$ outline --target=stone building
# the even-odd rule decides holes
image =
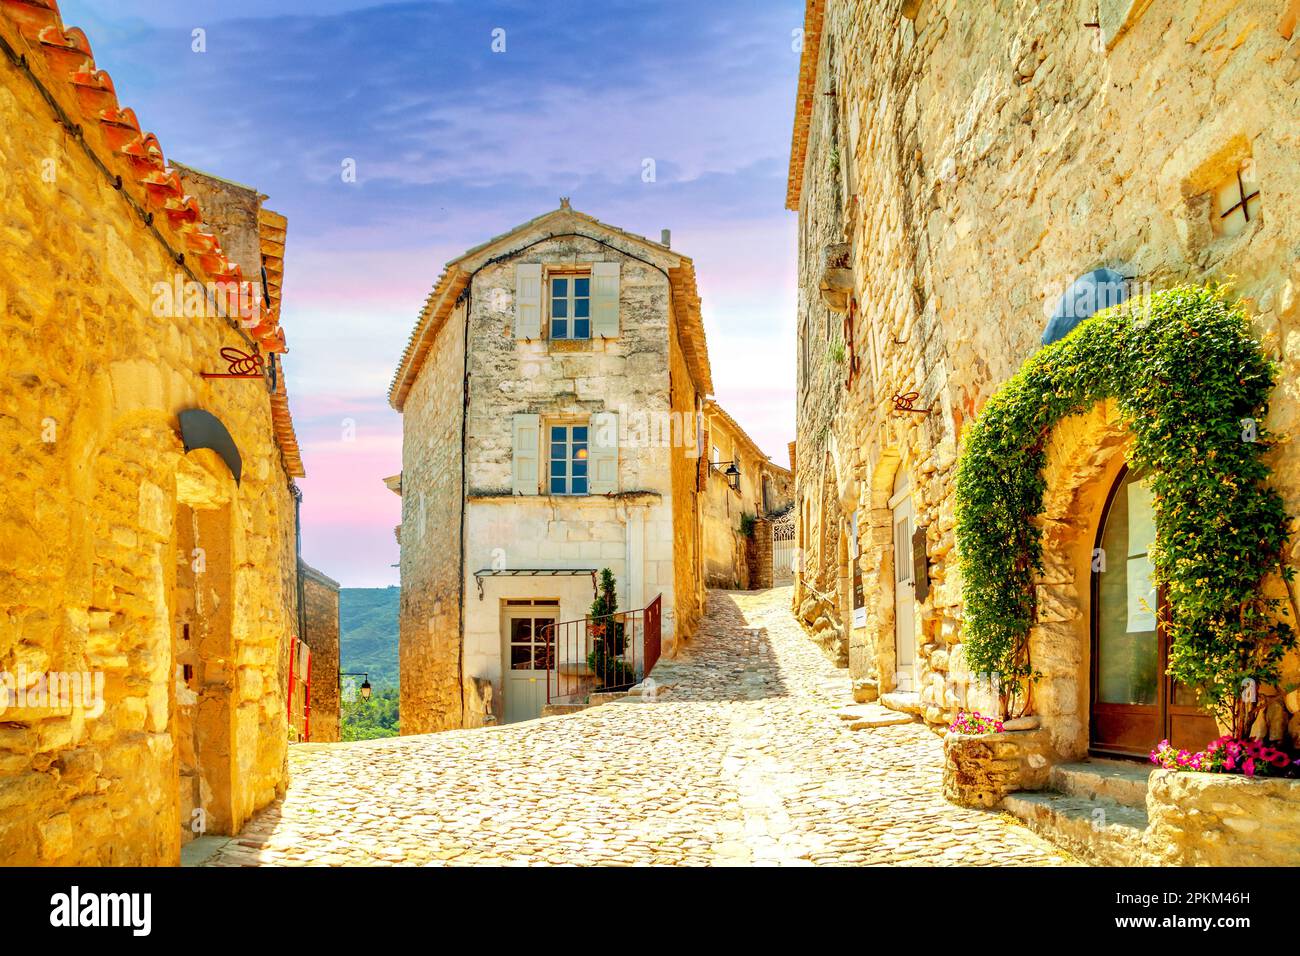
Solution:
[[[596,573],[608,567],[617,579],[619,609],[636,612],[661,597],[663,652],[668,654],[695,629],[703,602],[699,508],[699,417],[712,384],[692,261],[667,246],[620,230],[571,209],[566,199],[559,208],[470,250],[447,265],[426,302],[391,386],[390,403],[404,415],[401,528],[400,691],[403,734],[537,717],[556,673],[542,655],[546,627],[581,620],[592,605]]]
[[[141,131],[134,112],[119,105],[110,76],[96,66],[85,34],[63,26],[53,1],[0,4],[0,209],[6,226],[0,233],[0,435],[5,490],[0,499],[0,666],[4,711],[0,734],[0,858],[7,864],[114,865],[177,864],[181,845],[198,833],[236,833],[252,813],[282,793],[286,782],[285,654],[295,619],[295,477],[303,474],[284,391],[279,302],[285,224],[254,191],[167,163],[156,137]],[[206,378],[237,370],[250,378]]]
[[[799,215],[797,500],[802,567],[793,601],[806,621],[827,620],[846,656],[862,700],[876,695],[941,729],[968,700],[962,641],[962,592],[955,559],[953,485],[964,430],[994,391],[1057,331],[1048,320],[1076,279],[1110,269],[1127,293],[1232,278],[1253,319],[1256,336],[1281,369],[1267,424],[1275,435],[1295,433],[1300,412],[1295,382],[1300,381],[1300,158],[1293,119],[1300,114],[1300,5],[1293,0],[1153,4],[1132,0],[987,5],[943,0],[809,0],[798,84],[787,205]],[[1053,760],[1079,759],[1090,752],[1138,754],[1179,727],[1172,693],[1156,692],[1165,652],[1152,619],[1135,613],[1114,633],[1118,594],[1094,596],[1090,557],[1121,507],[1150,509],[1125,471],[1126,435],[1110,402],[1055,428],[1048,449],[1044,571],[1038,585],[1038,622],[1029,639],[1040,679],[1033,696]],[[1300,452],[1286,444],[1272,454],[1273,481],[1292,515],[1300,513]],[[1113,671],[1118,653],[1152,655],[1150,671],[1113,699],[1094,675]],[[1270,706],[1267,726],[1300,737],[1300,694]],[[1124,739],[1106,715],[1127,706],[1135,733]],[[1214,726],[1203,721],[1187,732],[1206,741]],[[1120,582],[1130,601],[1144,600],[1138,584]]]
[[[789,470],[773,463],[726,410],[711,398],[704,405],[706,472],[702,502],[704,578],[708,587],[746,589],[772,586],[773,579],[770,519],[786,511],[793,501],[793,477]],[[739,475],[727,474],[733,464]]]
[[[341,703],[340,652],[340,583],[303,562],[299,562],[299,594],[302,611],[299,633],[311,651],[311,664],[305,740],[312,742],[336,742],[340,740],[340,707]]]

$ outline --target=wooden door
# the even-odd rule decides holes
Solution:
[[[1145,756],[1164,738],[1179,746],[1198,751],[1218,734],[1214,721],[1197,704],[1196,694],[1167,676],[1169,646],[1165,625],[1169,613],[1163,591],[1152,584],[1149,552],[1156,535],[1154,505],[1149,484],[1125,469],[1110,491],[1103,514],[1092,565],[1092,641],[1091,748],[1096,752]]]

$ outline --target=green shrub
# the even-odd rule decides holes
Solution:
[[[592,648],[587,657],[587,665],[605,687],[617,687],[628,686],[635,682],[635,671],[624,657],[626,624],[613,620],[613,616],[617,611],[616,581],[611,571],[607,568],[601,571],[599,594],[593,602],[587,625]]]
[[[991,398],[968,432],[956,479],[956,530],[963,583],[966,654],[972,672],[1000,675],[1004,712],[1025,708],[1035,673],[1029,654],[1028,634],[1035,617],[1035,575],[1042,570],[1041,532],[1033,520],[1042,510],[1047,437],[1058,422],[1112,396],[1133,438],[1129,466],[1152,477],[1158,536],[1151,552],[1154,582],[1165,587],[1170,610],[1164,622],[1171,642],[1169,673],[1186,686],[1200,688],[1206,705],[1244,737],[1263,703],[1240,689],[1277,683],[1281,659],[1296,644],[1292,626],[1277,619],[1282,602],[1263,595],[1264,578],[1277,571],[1289,584],[1293,571],[1282,564],[1290,521],[1280,496],[1266,484],[1270,470],[1263,459],[1274,444],[1262,425],[1277,371],[1253,339],[1246,313],[1219,287],[1178,287],[1104,310],[1079,325],[1070,335],[1037,351]]]

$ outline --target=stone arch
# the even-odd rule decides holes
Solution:
[[[1091,571],[1092,552],[1109,490],[1125,463],[1130,437],[1122,423],[1114,400],[1106,400],[1079,414],[1062,419],[1051,431],[1046,448],[1044,508],[1037,520],[1043,532],[1043,572],[1036,577],[1037,613],[1029,637],[1030,657],[1043,676],[1033,688],[1034,711],[1049,735],[1053,749],[1062,760],[1085,757],[1089,746]]]

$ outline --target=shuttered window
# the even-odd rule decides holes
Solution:
[[[554,339],[589,339],[591,335],[591,277],[586,275],[557,275],[550,278],[550,299],[551,317],[550,336]]]
[[[584,495],[588,493],[588,468],[589,464],[588,443],[588,425],[551,425],[549,429],[549,464],[548,487],[549,493],[555,495]]]

